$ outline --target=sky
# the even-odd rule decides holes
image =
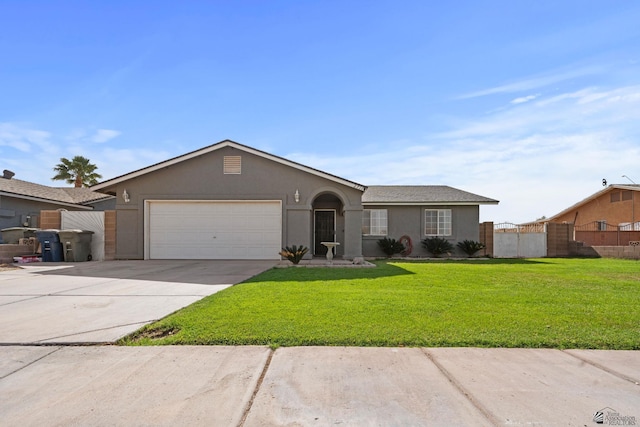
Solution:
[[[602,189],[603,178],[610,184],[640,182],[640,4],[636,1],[409,1],[346,0],[198,1],[60,1],[0,0],[0,168],[16,172],[15,178],[52,186],[66,186],[65,182],[50,180],[61,157],[88,156],[105,180],[228,139],[367,185],[447,185],[501,201],[497,206],[480,206],[481,221],[524,223],[555,214]]]

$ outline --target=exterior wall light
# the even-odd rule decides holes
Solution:
[[[130,197],[126,189],[124,189],[122,195],[123,199],[125,203],[129,203],[130,201]]]
[[[294,194],[294,199],[296,203],[298,203],[300,199],[300,196],[299,191],[297,188]]]

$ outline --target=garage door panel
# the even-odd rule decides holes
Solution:
[[[278,253],[281,247],[282,223],[281,205],[279,201],[255,202],[199,202],[177,201],[169,202],[151,201],[148,207],[148,232],[149,258],[154,259],[279,259]]]

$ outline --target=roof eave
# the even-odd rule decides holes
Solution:
[[[231,147],[292,167],[341,184],[364,192],[367,186],[365,186],[321,171],[256,149],[240,144],[230,140],[225,140],[215,144],[165,161],[112,179],[95,185],[90,188],[93,190],[98,190],[114,186],[118,184],[161,169],[167,167],[171,166],[196,157],[213,152],[226,147]]]
[[[37,197],[8,192],[4,191],[0,191],[0,196],[6,196],[25,200],[29,200],[34,201],[71,207],[89,210],[93,210],[93,207],[83,205],[69,202],[58,201],[56,200]]]
[[[447,205],[464,206],[487,205],[495,205],[499,204],[499,201],[465,202],[440,201],[426,202],[400,202],[378,201],[370,201],[364,202],[363,200],[362,204],[363,206],[372,205],[382,205],[405,206],[436,206]]]
[[[85,205],[102,202],[116,198],[116,196],[110,195],[106,195],[107,197],[100,198],[81,202],[80,204]]]

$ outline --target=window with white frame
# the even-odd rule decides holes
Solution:
[[[364,235],[387,236],[387,209],[364,209],[363,211],[362,234]]]
[[[451,209],[425,209],[425,235],[430,236],[450,236],[452,233]]]

